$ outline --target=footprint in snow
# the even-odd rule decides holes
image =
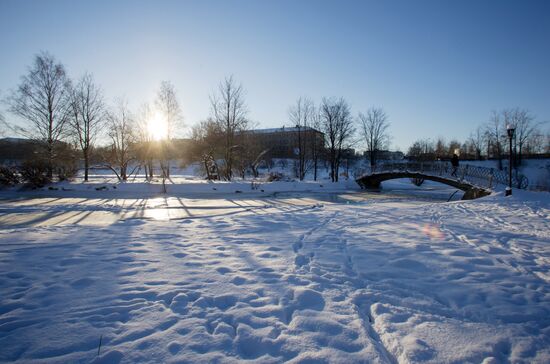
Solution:
[[[233,284],[237,285],[241,285],[247,282],[247,279],[243,277],[239,276],[235,276],[231,281]]]
[[[74,281],[70,283],[71,287],[75,289],[81,289],[89,286],[93,284],[94,282],[94,280],[89,278],[83,278]]]
[[[294,291],[294,297],[293,302],[296,309],[309,309],[321,311],[324,309],[325,304],[325,300],[319,292],[309,289],[303,288],[299,288]]]
[[[296,256],[295,260],[295,264],[297,267],[301,267],[309,263],[310,262],[310,258],[306,256],[300,254]]]
[[[219,267],[221,268],[216,268],[216,272],[217,271],[221,274],[225,274],[231,272],[231,269],[230,269],[226,267]]]

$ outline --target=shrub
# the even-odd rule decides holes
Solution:
[[[31,160],[23,163],[20,170],[21,175],[22,179],[25,183],[31,187],[36,188],[42,187],[51,182],[51,180],[48,176],[48,169],[47,165],[43,162],[38,160]]]
[[[59,181],[72,180],[76,175],[78,171],[78,170],[77,166],[73,163],[67,163],[56,167],[56,174],[59,180]]]
[[[16,169],[12,167],[2,166],[0,166],[0,186],[4,186],[9,187],[13,186],[19,183],[19,176]]]
[[[283,177],[282,173],[274,172],[270,172],[267,178],[267,182],[279,181],[283,179]]]

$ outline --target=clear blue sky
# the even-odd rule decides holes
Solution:
[[[92,72],[109,100],[124,95],[133,107],[152,99],[162,80],[170,80],[177,88],[186,123],[190,125],[209,116],[209,96],[224,77],[233,74],[244,86],[251,119],[263,127],[288,126],[287,109],[302,94],[318,101],[324,96],[343,96],[349,101],[355,114],[372,106],[384,107],[392,124],[393,146],[405,151],[415,139],[426,137],[465,138],[478,125],[487,121],[491,110],[517,106],[530,109],[538,120],[550,120],[550,1],[305,1],[52,1],[0,0],[0,92],[2,97],[16,86],[37,52],[45,49],[65,64],[72,77],[77,77],[86,71]]]

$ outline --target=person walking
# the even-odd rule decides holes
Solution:
[[[457,171],[459,166],[459,159],[457,154],[455,153],[454,153],[451,159],[452,170],[451,175],[451,176],[458,177],[457,175]]]

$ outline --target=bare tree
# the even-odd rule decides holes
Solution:
[[[167,128],[166,133],[166,139],[172,139],[175,133],[180,126],[183,119],[180,105],[177,99],[177,94],[173,85],[168,81],[162,81],[157,97],[155,104],[157,108],[165,119]]]
[[[208,179],[215,179],[219,178],[219,167],[217,163],[217,156],[223,154],[223,150],[219,147],[223,145],[224,138],[217,122],[212,119],[208,119],[193,126],[192,131],[192,136],[193,146],[191,152],[194,158],[200,159]]]
[[[483,148],[485,144],[486,134],[482,127],[480,125],[472,134],[471,132],[470,136],[468,140],[468,144],[471,146],[474,151],[475,155],[475,159],[480,160],[481,160],[481,155]]]
[[[371,169],[375,167],[379,151],[387,148],[390,140],[390,136],[388,130],[390,124],[389,123],[387,115],[382,108],[373,107],[368,109],[366,114],[359,113],[359,119],[361,131],[366,144],[369,155]]]
[[[308,148],[310,152],[312,164],[314,181],[317,181],[318,176],[318,172],[319,162],[324,152],[325,145],[325,141],[323,135],[320,131],[322,127],[321,124],[321,119],[320,115],[319,108],[315,108],[312,112],[312,122],[311,126],[314,131],[313,137],[309,138],[308,143]]]
[[[242,131],[238,133],[236,137],[237,143],[235,158],[235,163],[242,179],[245,179],[247,169],[251,171],[254,177],[258,177],[258,167],[269,149],[265,149],[263,145],[258,142],[255,132],[251,130],[249,131]]]
[[[539,127],[542,123],[537,123],[528,110],[516,108],[504,110],[502,112],[506,126],[507,125],[515,126],[514,143],[515,150],[517,147],[517,164],[521,165],[524,148],[530,139],[539,132]]]
[[[426,139],[422,139],[414,142],[409,149],[407,154],[409,158],[415,159],[419,161],[431,161],[435,160],[436,156],[436,147],[433,141]]]
[[[153,120],[154,113],[151,107],[148,103],[144,103],[139,109],[136,119],[135,134],[136,141],[139,145],[136,155],[144,168],[145,178],[148,180],[153,178],[153,161],[156,155],[156,145],[152,131],[151,120]]]
[[[0,136],[3,136],[4,134],[4,127],[6,122],[5,121],[4,115],[0,112]]]
[[[296,128],[296,136],[295,145],[298,158],[297,172],[299,180],[303,180],[308,168],[308,139],[312,137],[311,126],[314,117],[315,107],[312,101],[305,97],[301,97],[297,99],[296,103],[289,108],[288,113],[290,121]]]
[[[21,83],[18,87],[8,98],[9,111],[32,124],[28,127],[10,125],[12,130],[29,138],[36,139],[44,143],[46,148],[47,172],[49,178],[52,178],[56,154],[55,147],[63,138],[67,131],[67,124],[70,118],[70,81],[62,64],[57,62],[52,55],[43,52],[35,56],[34,61],[27,74],[22,77]]]
[[[163,177],[170,177],[170,167],[169,163],[170,155],[169,151],[170,147],[170,141],[173,137],[176,130],[182,120],[181,108],[177,99],[175,88],[169,81],[163,81],[157,95],[156,106],[166,123],[166,136],[161,139],[162,152],[161,155],[161,168]]]
[[[438,137],[435,144],[435,154],[436,158],[443,158],[447,157],[447,152],[448,150],[445,139],[442,137]]]
[[[542,130],[538,130],[530,136],[527,140],[523,148],[523,155],[529,155],[540,154],[545,153],[545,142],[548,143],[548,135],[545,135]]]
[[[85,74],[72,89],[71,96],[71,108],[72,112],[71,125],[74,131],[74,135],[81,150],[84,161],[84,180],[88,181],[90,158],[90,153],[94,142],[100,132],[105,119],[105,106],[103,96],[100,88],[95,83],[91,74]]]
[[[224,137],[224,177],[227,181],[232,179],[232,172],[235,155],[235,150],[237,146],[235,137],[238,132],[244,130],[248,124],[247,113],[247,108],[244,101],[244,93],[242,85],[236,83],[232,76],[220,83],[218,90],[218,95],[211,96],[212,118],[218,125],[219,129]]]
[[[498,162],[498,169],[502,171],[502,146],[503,130],[504,126],[502,118],[500,113],[494,110],[491,115],[490,120],[486,127],[488,132],[486,133],[490,147],[493,156],[497,158]]]
[[[338,182],[340,164],[344,150],[350,147],[351,139],[355,131],[349,105],[343,98],[337,100],[332,98],[323,98],[320,110],[320,121],[327,138],[330,168],[330,173],[332,182]]]
[[[108,159],[108,165],[120,181],[126,181],[128,177],[128,168],[129,164],[134,158],[131,152],[131,149],[135,139],[135,135],[132,117],[126,102],[122,100],[118,100],[115,109],[109,112],[107,117],[109,124],[109,130],[108,134],[111,140],[111,153]],[[118,173],[116,169],[118,167]]]

